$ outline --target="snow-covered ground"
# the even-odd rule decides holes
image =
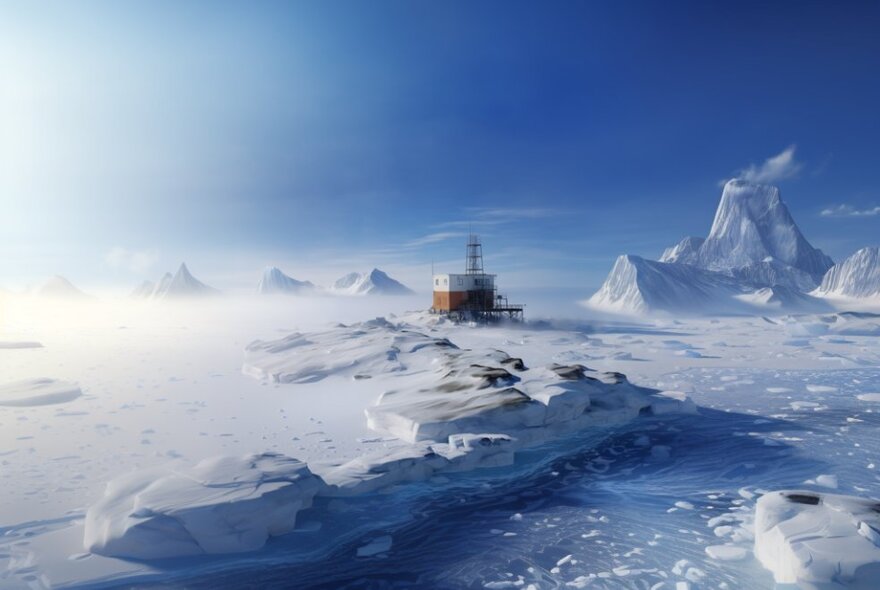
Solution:
[[[214,298],[197,303],[6,301],[0,333],[0,588],[108,587],[169,582],[188,587],[311,585],[420,585],[430,587],[773,588],[773,575],[753,556],[754,506],[763,491],[792,489],[879,498],[880,316],[849,314],[616,322],[594,319],[540,320],[555,304],[530,306],[530,323],[490,328],[448,324],[414,309],[425,308],[423,297],[345,299],[292,297],[281,300]],[[182,539],[162,516],[171,514],[197,535],[215,525],[217,485],[229,491],[223,505],[235,507],[224,533],[242,533],[248,552],[230,552],[224,536],[220,551],[156,551],[185,557],[143,561],[113,556],[144,548],[128,529],[146,522],[153,543]],[[276,508],[272,522],[254,523],[245,501],[253,498]],[[482,436],[474,439],[448,439],[450,422]],[[603,421],[570,421],[587,404]],[[283,511],[277,498],[288,498],[294,482],[296,510]],[[467,395],[466,415],[445,396]],[[473,365],[504,367],[507,374],[474,370]],[[697,413],[687,411],[685,395],[701,406]],[[592,369],[574,380],[578,363]],[[362,355],[391,348],[394,356]],[[512,407],[502,418],[488,412]]]

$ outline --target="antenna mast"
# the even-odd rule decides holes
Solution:
[[[469,234],[469,238],[467,246],[466,265],[466,274],[471,275],[484,274],[483,264],[482,249],[479,236],[475,234]]]

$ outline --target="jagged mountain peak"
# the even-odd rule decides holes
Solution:
[[[664,252],[658,263],[635,256],[620,256],[602,287],[589,301],[593,306],[631,313],[650,310],[679,311],[725,311],[748,306],[814,307],[815,301],[805,293],[814,290],[833,261],[820,250],[812,247],[799,230],[777,187],[736,179],[726,183],[707,239],[689,236]]]
[[[277,267],[273,266],[267,266],[264,270],[256,291],[261,294],[288,294],[299,293],[314,289],[314,285],[308,281],[300,281],[287,275]]]
[[[807,274],[818,284],[825,272],[833,265],[833,261],[820,250],[813,248],[804,237],[782,199],[779,189],[774,186],[735,179],[725,184],[721,199],[709,235],[699,248],[698,261],[699,266],[712,270],[726,271],[775,261]]]
[[[175,273],[166,272],[155,285],[151,292],[148,296],[154,299],[173,298],[179,298],[219,294],[218,290],[203,283],[193,276],[186,264],[182,262]],[[136,292],[141,292],[144,288],[143,284]]]
[[[859,250],[849,257],[829,269],[815,293],[822,296],[835,296],[864,298],[871,297],[880,297],[880,247],[867,247]]]
[[[389,295],[400,295],[413,294],[413,291],[378,268],[373,268],[369,273],[352,272],[335,281],[333,289],[338,292],[356,295],[370,294]]]
[[[661,262],[676,262],[686,264],[694,264],[698,262],[699,250],[706,238],[689,236],[683,239],[676,245],[668,248],[664,251],[659,260]]]

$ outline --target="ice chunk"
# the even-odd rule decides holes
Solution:
[[[267,453],[241,456],[222,456],[203,460],[190,469],[178,462],[165,467],[145,470],[119,477],[108,484],[103,498],[89,509],[86,515],[84,545],[87,550],[102,555],[143,559],[153,559],[189,555],[240,552],[258,549],[271,537],[293,531],[298,511],[310,507],[315,494],[325,486],[301,461],[283,455]]]
[[[836,475],[830,474],[822,474],[816,477],[816,484],[825,487],[837,489],[838,485],[838,479]]]
[[[459,434],[450,436],[447,442],[430,444],[424,442],[401,447],[388,451],[381,451],[363,456],[336,467],[325,474],[325,481],[331,488],[325,493],[336,496],[346,496],[367,493],[406,481],[423,481],[440,472],[467,471],[480,468],[503,466],[513,464],[514,442],[509,436],[496,434]]]
[[[809,392],[816,393],[832,393],[838,391],[837,387],[829,386],[817,385],[809,384],[805,387]]]
[[[714,545],[706,547],[705,551],[710,558],[720,561],[737,561],[747,558],[748,552],[746,548],[734,545]]]
[[[0,406],[21,407],[43,406],[68,402],[77,398],[82,394],[80,388],[74,383],[44,378],[13,382],[0,386]]]
[[[537,427],[543,424],[546,414],[546,407],[530,398],[514,387],[501,389],[471,390],[453,395],[449,393],[438,395],[427,392],[401,392],[384,394],[377,405],[366,410],[369,428],[390,433],[409,442],[424,440],[442,440],[456,433],[482,431],[491,426],[498,428],[512,427],[517,428]]]
[[[778,491],[765,494],[758,500],[755,519],[755,554],[763,565],[773,573],[776,582],[780,584],[796,584],[803,588],[845,587],[865,590],[876,587],[880,574],[880,548],[877,541],[877,532],[880,528],[880,502],[857,497],[801,491]]]
[[[389,534],[375,538],[368,543],[358,548],[356,553],[358,557],[369,557],[388,552],[392,548],[393,539]]]

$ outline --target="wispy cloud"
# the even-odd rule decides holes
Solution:
[[[410,241],[405,243],[405,247],[413,248],[437,243],[452,239],[460,238],[466,235],[464,232],[455,232],[448,231],[444,232],[435,232]]]
[[[143,273],[149,270],[155,265],[159,258],[158,251],[154,249],[140,250],[131,250],[117,246],[112,248],[105,254],[104,259],[107,264],[112,267],[124,269],[134,273]]]
[[[449,221],[434,224],[434,228],[454,228],[469,229],[502,225],[520,221],[551,218],[568,214],[572,211],[554,208],[526,207],[468,207],[463,210],[468,219]]]
[[[844,204],[834,206],[821,210],[820,215],[826,217],[870,217],[880,215],[880,206],[876,206],[868,209],[858,209],[852,205]]]
[[[525,207],[518,208],[480,207],[473,207],[465,209],[479,219],[498,219],[507,220],[532,219],[554,217],[566,212],[562,210],[553,208]]]
[[[791,145],[780,153],[767,159],[760,165],[752,164],[736,173],[733,177],[756,183],[772,183],[797,176],[803,168],[803,164],[795,159],[796,145]],[[727,180],[722,180],[720,184],[724,184]]]

